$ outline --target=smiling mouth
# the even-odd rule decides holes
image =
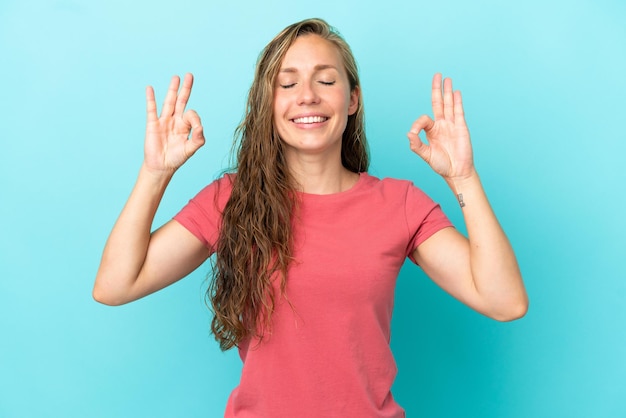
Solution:
[[[308,116],[306,117],[302,117],[293,119],[294,124],[295,123],[302,124],[308,124],[319,123],[324,122],[329,119],[328,117],[318,116]]]

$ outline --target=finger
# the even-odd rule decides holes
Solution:
[[[198,144],[198,148],[205,144],[205,139],[202,126],[198,126],[200,127],[193,129],[192,134],[191,141],[196,144]]]
[[[148,122],[156,121],[158,119],[157,112],[157,107],[155,99],[155,95],[154,90],[152,86],[148,86],[146,89],[146,104],[147,118]]]
[[[203,132],[203,127],[201,126],[198,128],[193,130],[191,139],[187,143],[190,151],[190,155],[195,152],[201,147],[205,144],[205,140]]]
[[[191,92],[193,84],[193,76],[191,73],[187,73],[184,77],[182,87],[179,94],[177,98],[175,107],[174,114],[178,115],[182,115],[188,102]]]
[[[454,122],[454,105],[452,85],[452,81],[450,78],[446,78],[443,83],[443,87],[444,115],[445,119]]]
[[[412,125],[410,131],[406,134],[410,141],[410,146],[411,150],[417,154],[422,158],[428,162],[429,146],[422,141],[419,134],[422,130],[427,131],[431,129],[434,125],[434,121],[427,115],[423,115],[415,121]]]
[[[184,122],[190,126],[191,126],[191,135],[190,139],[186,145],[189,155],[195,153],[200,147],[204,145],[205,141],[203,131],[203,127],[199,116],[194,110],[189,110],[184,113],[183,118]]]
[[[193,110],[189,110],[184,113],[182,117],[185,124],[189,126],[192,130],[198,129],[202,127],[201,120],[198,114]]]
[[[433,127],[435,122],[427,115],[421,115],[418,119],[414,121],[410,129],[410,133],[417,135],[419,134],[421,130],[429,131]]]
[[[180,84],[180,78],[177,76],[173,76],[170,83],[164,102],[164,104],[161,112],[161,116],[169,116],[173,115],[179,86]]]
[[[444,117],[443,106],[443,101],[441,87],[441,81],[442,77],[441,73],[436,73],[433,78],[432,83],[432,90],[431,94],[432,98],[432,104],[433,114],[436,121]]]
[[[464,109],[463,110],[462,96],[460,91],[455,91],[454,94],[454,113],[455,123],[458,123],[465,124]]]
[[[406,135],[409,139],[410,147],[411,150],[423,159],[428,162],[428,156],[430,152],[429,150],[429,146],[422,141],[419,135],[410,132]]]

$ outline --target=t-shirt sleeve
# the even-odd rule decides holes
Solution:
[[[416,265],[417,263],[413,256],[413,252],[418,246],[435,233],[444,228],[453,226],[453,225],[442,210],[439,204],[435,202],[421,190],[412,184],[410,184],[407,191],[406,200],[406,214],[409,231],[411,238],[407,247],[407,255]]]
[[[203,189],[182,208],[173,218],[176,221],[191,232],[195,236],[208,248],[213,251],[219,235],[219,231],[221,223],[222,212],[229,197],[232,186],[230,179],[227,176],[215,181]]]

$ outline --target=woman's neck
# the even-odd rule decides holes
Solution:
[[[334,161],[299,158],[295,160],[289,161],[288,166],[293,177],[296,182],[298,191],[311,194],[332,194],[345,191],[353,187],[359,179],[359,174],[349,171],[342,165],[340,160]]]

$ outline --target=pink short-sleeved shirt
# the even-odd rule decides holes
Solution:
[[[294,223],[294,260],[288,271],[286,293],[289,303],[280,299],[276,305],[270,334],[261,341],[245,341],[239,348],[243,366],[240,384],[231,392],[224,416],[237,418],[322,417],[396,418],[405,416],[404,411],[392,398],[391,389],[396,373],[396,365],[389,345],[395,283],[401,266],[417,246],[440,229],[452,226],[437,204],[409,181],[377,178],[362,172],[356,185],[344,192],[327,195],[300,194],[299,215]],[[203,189],[175,218],[209,248],[213,248],[219,234],[220,216],[232,188],[230,177],[226,176]]]

